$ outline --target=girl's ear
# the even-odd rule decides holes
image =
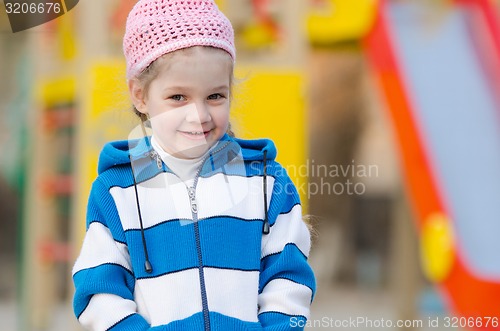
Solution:
[[[147,109],[145,101],[144,89],[142,85],[137,79],[130,79],[128,83],[129,90],[132,101],[136,109],[140,112],[144,114],[146,114],[147,113]]]

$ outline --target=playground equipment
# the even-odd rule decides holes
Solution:
[[[380,1],[375,27],[366,40],[366,51],[387,101],[400,148],[408,191],[414,208],[421,240],[422,261],[427,277],[436,284],[450,311],[460,317],[458,321],[461,327],[485,330],[497,329],[500,312],[500,265],[499,260],[500,206],[496,200],[500,197],[500,109],[498,94],[500,75],[500,30],[496,9],[491,0],[456,1],[436,7],[436,3],[422,1],[406,2]]]

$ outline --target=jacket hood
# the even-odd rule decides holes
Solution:
[[[229,162],[238,155],[242,156],[244,160],[253,161],[260,161],[264,159],[264,151],[267,151],[266,160],[275,160],[277,152],[275,145],[271,140],[267,139],[245,140],[246,139],[233,138],[225,134],[213,149],[214,153],[211,157],[211,167],[221,166]],[[99,156],[98,169],[98,173],[100,174],[113,167],[127,164],[146,158],[150,158],[152,149],[150,141],[150,136],[135,140],[125,140],[109,142],[103,148]]]

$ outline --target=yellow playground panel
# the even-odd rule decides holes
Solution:
[[[263,138],[271,138],[275,143],[278,149],[278,161],[287,169],[298,188],[302,199],[305,203],[305,192],[300,189],[308,179],[293,175],[300,173],[296,170],[304,164],[307,156],[307,121],[305,99],[305,82],[304,73],[298,69],[287,69],[258,66],[239,66],[236,71],[235,101],[232,110],[232,122],[237,136],[248,139]]]
[[[78,166],[75,173],[76,194],[75,199],[74,217],[78,230],[75,236],[82,239],[84,229],[87,200],[93,180],[96,178],[99,153],[106,142],[114,140],[127,139],[129,133],[138,122],[131,109],[125,77],[125,62],[121,60],[98,61],[90,65],[82,82],[83,88],[81,110],[78,120],[79,128],[76,143],[78,154]],[[76,252],[79,248],[81,241],[76,239]]]
[[[312,44],[323,45],[349,40],[356,40],[361,38],[368,32],[374,21],[377,3],[377,0],[317,0],[311,1],[312,5],[307,18],[307,33]]]

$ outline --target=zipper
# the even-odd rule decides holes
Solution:
[[[206,288],[203,265],[203,259],[202,255],[200,234],[199,230],[198,215],[198,206],[196,198],[196,189],[199,178],[204,165],[207,159],[212,155],[216,154],[227,146],[229,143],[228,141],[216,150],[206,156],[201,163],[194,178],[193,185],[190,187],[186,186],[189,198],[194,226],[196,246],[199,266],[198,265],[200,284],[200,288],[201,292],[203,313],[204,323],[204,331],[211,331],[210,323],[208,303]]]
[[[192,214],[197,214],[198,211],[197,206],[195,190],[193,187],[189,187],[191,188],[188,188],[188,193],[190,201],[191,206],[191,210]]]
[[[148,155],[153,159],[156,161],[156,166],[157,164],[158,169],[162,169],[162,161],[160,156],[153,148],[149,153],[145,153]]]

